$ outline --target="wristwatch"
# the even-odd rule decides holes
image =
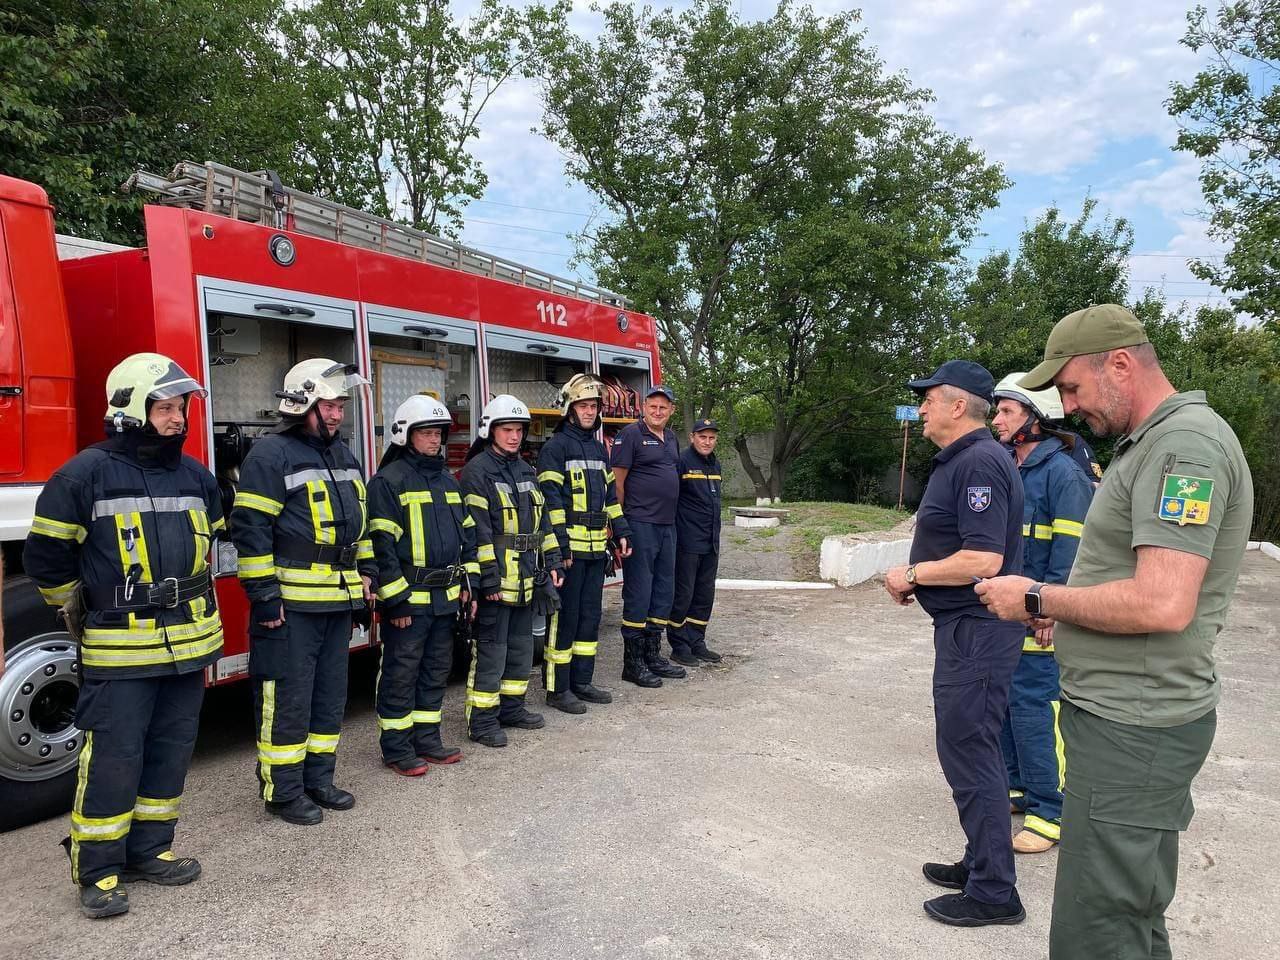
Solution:
[[[1036,617],[1043,617],[1042,608],[1042,604],[1041,591],[1044,585],[1043,583],[1035,583],[1025,594],[1024,604],[1026,612]]]
[[[908,584],[916,584],[916,579],[915,564],[911,564],[906,569],[904,577]]]

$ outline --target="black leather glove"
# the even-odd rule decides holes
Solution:
[[[531,605],[533,614],[541,616],[549,616],[557,612],[561,606],[561,602],[558,593],[549,576],[540,582],[535,583]]]
[[[283,615],[283,603],[279,597],[268,600],[254,600],[251,605],[250,622],[251,627],[255,625],[274,621],[280,619]]]
[[[403,600],[390,607],[380,607],[380,620],[384,622],[414,616],[411,603],[407,600]]]
[[[369,605],[367,604],[359,609],[353,611],[352,618],[353,624],[361,627],[367,631],[371,628],[372,620],[372,611]]]

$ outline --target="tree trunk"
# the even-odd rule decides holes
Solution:
[[[771,497],[769,482],[753,459],[747,443],[747,438],[743,435],[734,436],[734,445],[744,469],[754,485],[756,498]]]

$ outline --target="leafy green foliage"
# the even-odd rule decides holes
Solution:
[[[1276,0],[1240,0],[1223,4],[1214,16],[1201,5],[1190,11],[1183,45],[1207,58],[1207,63],[1190,83],[1174,83],[1167,108],[1181,125],[1176,146],[1202,160],[1201,187],[1209,207],[1211,234],[1233,245],[1221,263],[1201,261],[1193,265],[1197,275],[1232,293],[1234,307],[1274,325],[1280,322],[1280,86],[1280,2]]]

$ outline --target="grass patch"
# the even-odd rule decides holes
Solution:
[[[795,533],[797,549],[806,552],[818,551],[825,537],[888,529],[907,519],[910,513],[873,505],[832,502],[792,502],[778,505],[790,511],[782,522]]]

